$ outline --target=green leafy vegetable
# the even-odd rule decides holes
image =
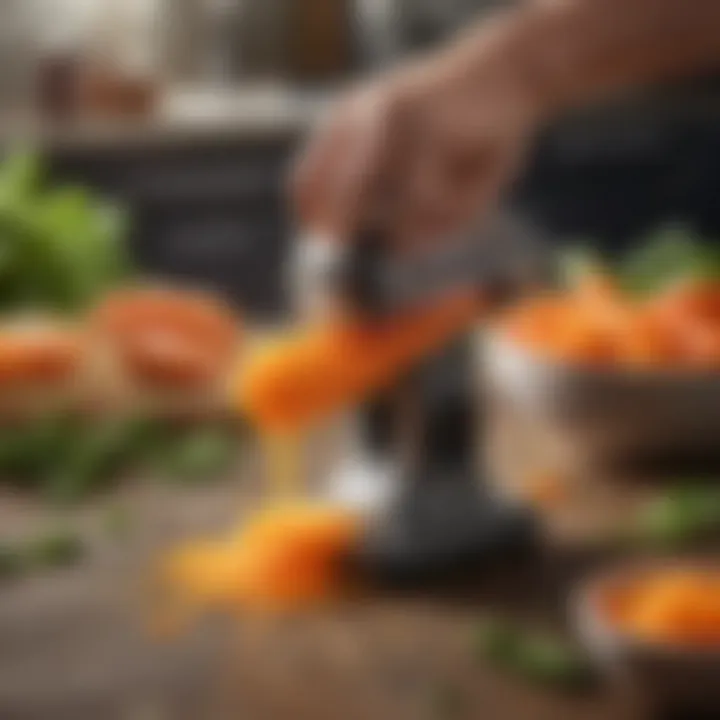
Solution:
[[[161,421],[141,418],[98,419],[61,415],[44,418],[24,427],[9,427],[0,429],[0,478],[24,489],[39,491],[50,501],[61,504],[72,504],[84,499],[93,493],[104,489],[129,470],[145,468],[163,477],[181,482],[193,482],[220,477],[232,467],[238,454],[239,438],[235,426],[214,423],[189,427],[177,427]]]
[[[720,279],[720,247],[695,233],[691,229],[679,224],[670,224],[656,230],[643,239],[617,262],[612,262],[606,258],[589,242],[574,243],[559,254],[558,264],[561,286],[572,288],[588,272],[601,272],[616,278],[620,287],[632,294],[641,296],[660,291],[671,284],[686,279]]]
[[[215,478],[229,470],[237,456],[238,438],[231,428],[211,426],[188,430],[170,436],[156,448],[153,467],[165,477],[181,481],[190,482]]]
[[[128,274],[131,268],[124,243],[127,233],[127,223],[123,211],[82,188],[69,186],[51,189],[46,188],[43,166],[37,155],[23,153],[13,155],[0,166],[0,306],[7,311],[27,307],[49,308],[58,311],[74,311],[82,309]]]
[[[720,532],[720,489],[700,486],[690,486],[667,493],[650,502],[639,512],[631,532],[637,544],[665,548],[680,548],[713,533]]]
[[[631,292],[639,294],[646,294],[658,291],[670,284],[686,278],[720,278],[720,252],[710,243],[705,241],[681,226],[668,226],[655,232],[634,251],[630,252],[623,261],[619,269],[619,273],[622,285]]]
[[[539,633],[505,621],[491,620],[480,626],[476,635],[476,648],[480,657],[498,669],[530,682],[562,689],[582,689],[588,686],[594,677],[586,659],[574,647],[546,633]]]
[[[84,424],[58,455],[55,468],[46,481],[47,494],[53,499],[62,502],[72,502],[82,499],[90,493],[104,487],[136,458],[144,423],[133,419],[122,419],[94,424]]]
[[[36,487],[41,485],[46,474],[52,471],[64,449],[77,431],[76,423],[73,418],[62,416],[47,416],[28,426],[3,428],[0,432],[0,473],[13,482],[28,487]]]

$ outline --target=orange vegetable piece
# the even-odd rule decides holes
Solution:
[[[534,298],[515,307],[504,319],[503,327],[508,336],[518,343],[555,359],[587,365],[614,364],[630,366],[691,367],[720,368],[720,283],[708,281],[689,281],[678,285],[647,301],[638,300],[624,295],[606,276],[590,274],[572,291],[562,295]]]
[[[341,318],[304,329],[258,350],[247,359],[236,384],[235,395],[238,405],[263,429],[280,430],[307,425],[357,400],[392,379],[413,361],[442,343],[465,327],[477,316],[477,304],[472,297],[462,295],[437,306],[377,325],[368,324],[352,318]]]
[[[341,562],[358,538],[360,523],[354,514],[339,508],[299,504],[277,506],[258,513],[237,535],[222,541],[191,545],[176,552],[165,565],[165,578],[176,592],[200,605],[227,609],[284,610],[325,602],[336,598],[346,590]]]
[[[172,387],[194,387],[217,379],[230,363],[239,340],[239,323],[233,312],[219,301],[197,293],[153,288],[125,290],[112,294],[97,308],[90,321],[92,329],[111,345],[130,374],[140,381],[154,386],[165,385]]]
[[[15,386],[35,386],[59,383],[70,378],[79,371],[82,360],[83,346],[81,335],[76,331],[59,328],[38,326],[18,326],[0,331],[0,386],[9,388]]]
[[[720,646],[720,570],[710,569],[667,569],[640,576],[627,587],[613,593],[601,604],[612,621],[624,631],[643,640],[687,646]]]

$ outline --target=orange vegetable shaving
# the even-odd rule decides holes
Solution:
[[[644,640],[686,646],[720,647],[720,569],[684,569],[659,570],[639,577],[627,587],[612,591],[604,598],[602,605],[613,624],[626,633]]]
[[[414,360],[433,349],[468,325],[477,314],[478,306],[474,298],[464,295],[449,300],[438,306],[380,324],[372,325],[348,318],[338,318],[299,331],[261,349],[247,359],[236,387],[238,402],[256,424],[265,429],[276,430],[305,426],[362,397],[391,380]]]
[[[174,591],[192,604],[225,610],[286,610],[318,604],[341,596],[347,588],[343,581],[342,562],[358,536],[360,525],[355,515],[343,509],[316,505],[293,504],[275,506],[259,513],[236,535],[220,541],[189,545],[172,555],[165,566],[165,577]]]

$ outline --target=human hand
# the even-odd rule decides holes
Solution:
[[[379,223],[391,239],[402,246],[421,245],[462,228],[496,200],[521,167],[526,150],[542,114],[541,104],[513,61],[488,41],[485,48],[475,48],[471,56],[460,46],[443,55],[414,64],[391,76],[354,90],[333,109],[309,143],[298,164],[294,177],[294,193],[300,222],[303,226],[341,240],[349,239],[367,223]]]

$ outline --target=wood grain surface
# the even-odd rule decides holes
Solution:
[[[157,640],[148,630],[149,602],[142,585],[159,553],[177,540],[230,527],[257,504],[257,467],[252,459],[229,481],[199,488],[174,488],[151,483],[129,483],[116,496],[100,499],[71,518],[87,535],[93,551],[81,566],[0,585],[0,720],[271,720],[353,720],[420,720],[424,718],[482,718],[486,720],[600,720],[639,717],[629,700],[606,688],[586,697],[565,697],[508,680],[483,665],[472,650],[473,628],[488,610],[500,610],[562,627],[567,584],[588,565],[555,549],[533,566],[472,578],[470,585],[415,597],[368,597],[350,607],[283,620],[210,619],[174,640]],[[21,534],[48,523],[43,511],[22,499],[7,497],[0,500],[0,524],[4,536]],[[122,504],[133,520],[123,538],[110,536],[103,524],[109,508]]]

